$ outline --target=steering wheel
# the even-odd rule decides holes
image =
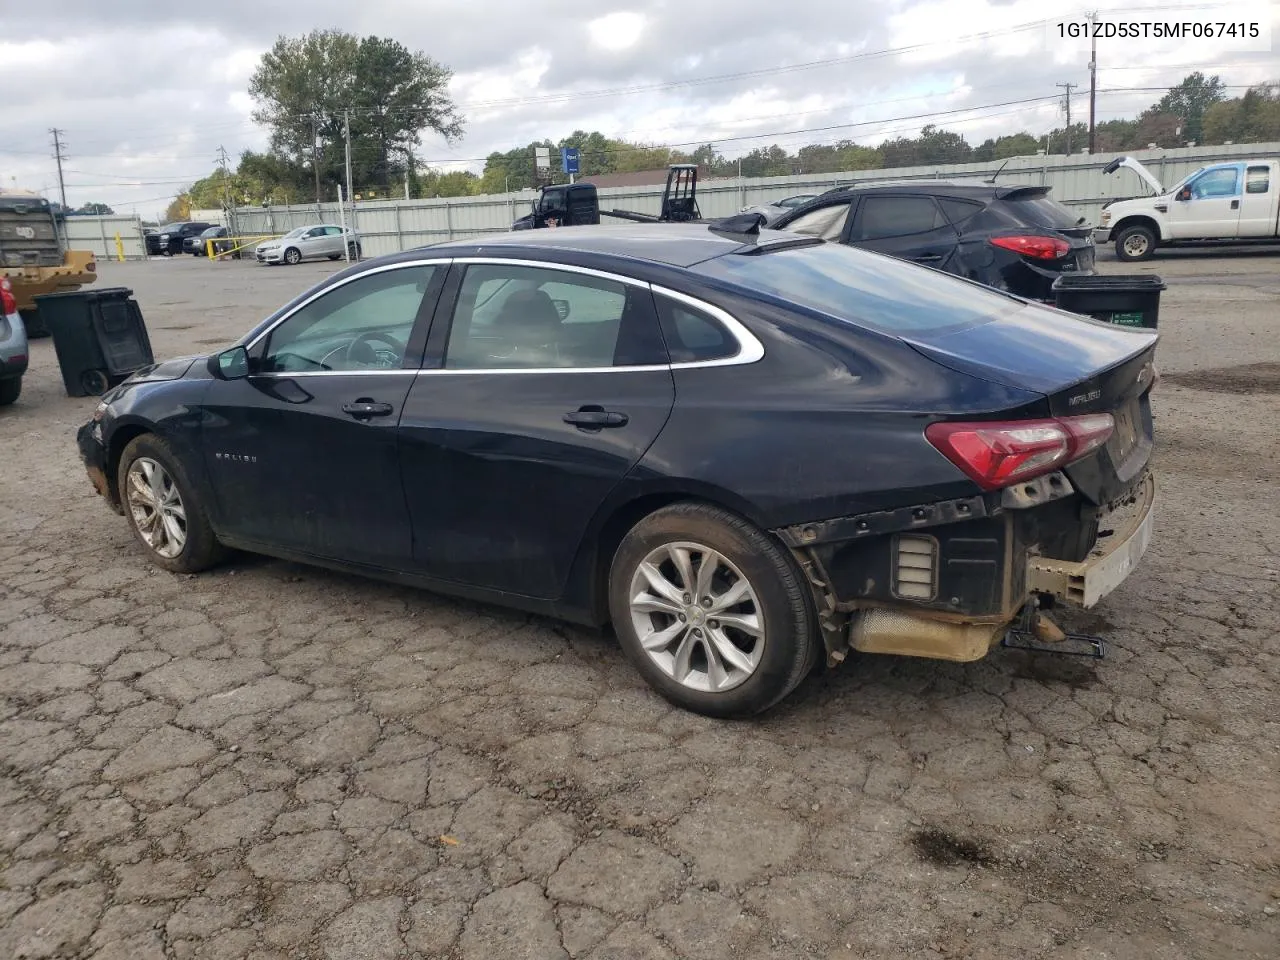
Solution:
[[[346,347],[344,355],[348,368],[355,365],[368,366],[380,366],[379,352],[371,344],[381,343],[391,347],[397,356],[402,359],[406,350],[406,344],[384,332],[367,332],[359,335]]]

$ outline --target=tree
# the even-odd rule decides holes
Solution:
[[[83,215],[106,216],[110,216],[114,214],[113,209],[105,203],[95,202],[83,204],[75,213]]]
[[[344,181],[345,154],[344,129],[349,117],[354,180],[360,186],[398,182],[409,165],[412,148],[420,144],[422,134],[430,129],[451,142],[462,134],[463,121],[446,89],[452,71],[420,52],[414,54],[397,41],[373,36],[362,38],[336,30],[318,30],[299,38],[280,37],[262,58],[251,79],[248,91],[258,105],[252,116],[271,130],[270,152],[293,166],[304,168],[330,185]]]
[[[1240,98],[1218,102],[1207,109],[1204,116],[1203,135],[1206,143],[1238,142],[1262,142],[1280,139],[1280,82],[1252,87]]]
[[[184,192],[174,198],[166,208],[165,217],[166,222],[175,222],[184,221],[190,218],[191,205],[189,195]]]
[[[1201,142],[1203,133],[1203,121],[1205,110],[1224,99],[1224,85],[1217,75],[1206,79],[1203,73],[1197,71],[1190,74],[1177,85],[1172,87],[1148,112],[1171,115],[1179,119],[1182,131],[1179,137],[1181,141]]]
[[[1153,142],[1157,147],[1176,147],[1186,138],[1182,120],[1178,116],[1158,111],[1153,107],[1141,114],[1134,130],[1132,146],[1137,149],[1144,149]],[[1179,133],[1180,127],[1184,132]]]
[[[962,135],[938,129],[934,124],[923,126],[919,138],[898,138],[881,144],[880,149],[885,167],[895,167],[934,164],[945,164],[965,162],[971,159],[972,149]]]

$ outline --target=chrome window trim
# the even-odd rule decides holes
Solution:
[[[252,349],[262,340],[267,337],[279,326],[303,309],[323,296],[351,282],[378,273],[427,265],[448,265],[453,262],[451,258],[432,258],[428,259],[398,262],[370,268],[346,278],[341,281],[325,287],[295,307],[265,330],[260,333],[244,346],[247,351]],[[347,371],[316,371],[312,373],[347,373]]]
[[[543,261],[492,257],[463,257],[454,259],[454,264],[512,265],[581,274],[650,290],[651,294],[666,296],[708,314],[725,327],[738,343],[739,350],[731,356],[710,360],[658,364],[585,367],[449,368],[422,369],[417,372],[423,375],[464,375],[485,374],[492,375],[570,373],[622,373],[651,372],[742,365],[758,362],[764,355],[764,345],[738,320],[722,308],[687,294],[645,281],[592,268]]]
[[[725,327],[739,344],[739,350],[731,356],[710,360],[658,364],[588,367],[560,367],[388,369],[365,370],[276,372],[253,374],[255,378],[291,379],[297,377],[418,375],[476,375],[615,373],[655,372],[742,365],[758,362],[764,355],[764,345],[734,316],[722,308],[682,292],[634,278],[592,268],[546,261],[491,257],[463,257],[459,258],[435,258],[394,263],[368,269],[325,288],[298,305],[244,346],[249,350],[299,311],[334,289],[371,274],[418,266],[462,264],[511,265],[587,275],[634,287],[649,289],[652,294],[665,296],[708,314]]]

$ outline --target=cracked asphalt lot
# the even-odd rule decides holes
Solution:
[[[1275,255],[1167,256],[1141,268],[1166,277],[1156,414],[1159,528],[1143,565],[1103,606],[1068,623],[1106,636],[1110,655],[1100,663],[1001,651],[969,666],[864,655],[808,680],[782,707],[751,723],[718,722],[673,710],[644,687],[609,638],[524,616],[271,560],[243,557],[198,578],[174,576],[152,567],[88,485],[72,437],[95,401],[63,396],[51,342],[37,340],[23,398],[0,417],[0,957],[141,960],[204,958],[734,958],[1269,958],[1280,956],[1280,498],[1277,494],[1280,357],[1275,324],[1280,285]],[[102,284],[134,287],[160,357],[213,349],[327,271],[329,265],[279,269],[181,259],[102,267]]]

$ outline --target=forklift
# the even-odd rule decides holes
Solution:
[[[550,185],[542,187],[539,197],[532,202],[531,212],[513,223],[511,230],[535,229],[600,223],[600,215],[639,222],[693,222],[701,219],[696,199],[697,169],[696,164],[675,164],[670,166],[658,216],[623,210],[600,210],[595,184],[583,183]]]

